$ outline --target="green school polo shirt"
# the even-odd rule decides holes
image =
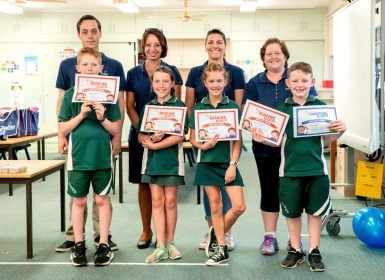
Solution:
[[[82,122],[70,133],[68,151],[67,166],[68,170],[88,170],[107,169],[112,168],[112,161],[111,136],[97,119],[93,109]],[[78,103],[72,102],[72,97],[74,93],[74,87],[65,92],[59,115],[59,121],[64,122],[69,120],[80,114],[82,103]],[[105,117],[112,122],[119,120],[121,116],[118,104],[105,104]]]
[[[228,163],[230,160],[230,154],[232,141],[218,141],[215,147],[211,149],[207,150],[198,150],[198,155],[197,162],[213,162]],[[190,127],[195,130],[195,110],[208,110],[231,109],[238,109],[238,123],[240,120],[241,112],[237,104],[226,96],[224,96],[219,104],[215,107],[211,104],[208,97],[204,97],[201,101],[194,106],[192,114],[190,120]]]
[[[294,138],[293,123],[293,106],[301,106],[293,101],[292,97],[288,97],[285,101],[277,106],[277,109],[289,115],[290,116],[283,139],[281,149],[281,163],[279,173],[279,177],[300,177],[309,176],[328,175],[328,170],[324,155],[324,142],[321,136]],[[326,103],[311,95],[309,95],[306,102],[303,106],[326,105]]]
[[[170,147],[159,150],[152,150],[145,147],[143,155],[142,169],[141,174],[152,175],[173,175],[184,176],[184,164],[183,143],[179,141],[179,143]],[[147,105],[164,106],[182,107],[186,107],[185,104],[174,96],[172,98],[162,104],[158,102],[156,98],[149,102]],[[185,134],[188,130],[188,124],[187,111],[185,121],[184,130]],[[144,111],[144,107],[137,127],[140,128],[143,120]],[[165,134],[165,137],[169,137],[170,135]]]

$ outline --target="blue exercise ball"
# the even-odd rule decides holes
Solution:
[[[353,230],[359,240],[371,247],[385,247],[385,212],[380,209],[373,207],[369,207],[359,210],[354,216],[352,222]]]

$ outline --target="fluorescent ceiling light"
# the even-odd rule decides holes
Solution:
[[[242,1],[240,5],[240,11],[243,12],[254,12],[256,10],[257,6],[257,0],[242,0]]]
[[[0,1],[0,12],[2,12],[12,14],[21,14],[23,13],[23,9],[20,7],[8,2],[4,1]]]
[[[137,7],[135,3],[134,3],[130,0],[114,0],[113,2],[114,6],[124,13],[137,13],[139,12],[139,8]]]

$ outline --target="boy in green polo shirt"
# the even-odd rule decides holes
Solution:
[[[322,221],[322,216],[329,213],[331,206],[329,194],[330,185],[328,175],[328,170],[323,153],[324,143],[337,140],[346,130],[344,122],[340,120],[333,121],[329,125],[330,131],[337,131],[339,134],[330,134],[318,136],[294,138],[293,121],[293,107],[298,106],[327,105],[324,102],[309,94],[310,89],[314,84],[314,80],[311,66],[303,62],[294,63],[289,69],[286,84],[293,96],[287,98],[284,102],[278,105],[277,109],[290,115],[281,147],[281,163],[279,171],[280,181],[279,197],[283,215],[286,216],[291,246],[286,257],[280,265],[285,268],[293,268],[304,261],[305,254],[301,249],[300,238],[302,223],[301,214],[305,209],[308,219],[308,229],[310,245],[308,260],[310,270],[319,272],[326,270],[319,250]],[[261,134],[253,132],[253,140],[261,142]]]
[[[111,138],[119,133],[120,110],[117,104],[108,104],[104,105],[98,102],[85,101],[82,103],[72,102],[74,87],[65,92],[59,115],[59,132],[63,135],[69,134],[68,157],[67,161],[68,179],[68,194],[73,197],[72,212],[72,219],[75,241],[70,259],[74,266],[87,266],[86,250],[83,232],[84,209],[87,203],[87,196],[91,181],[95,197],[95,201],[99,211],[100,237],[100,242],[94,257],[94,265],[99,266],[109,265],[114,256],[108,244],[108,235],[111,219],[111,210],[108,195],[111,187],[112,177],[112,161]],[[103,68],[101,54],[92,48],[84,48],[79,51],[76,68],[80,74],[99,74]]]

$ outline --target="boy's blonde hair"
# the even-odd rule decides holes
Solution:
[[[296,71],[298,70],[310,75],[313,76],[313,73],[311,65],[305,62],[297,62],[293,64],[292,64],[288,70],[288,74],[287,75],[289,79],[289,77],[291,72]]]
[[[80,50],[77,56],[77,64],[81,63],[80,62],[80,60],[84,55],[88,54],[98,59],[99,63],[102,64],[102,60],[101,53],[93,48],[85,47],[81,49]]]
[[[209,63],[204,70],[202,76],[202,80],[205,81],[209,72],[223,72],[225,79],[228,80],[228,73],[222,65],[218,63]]]

